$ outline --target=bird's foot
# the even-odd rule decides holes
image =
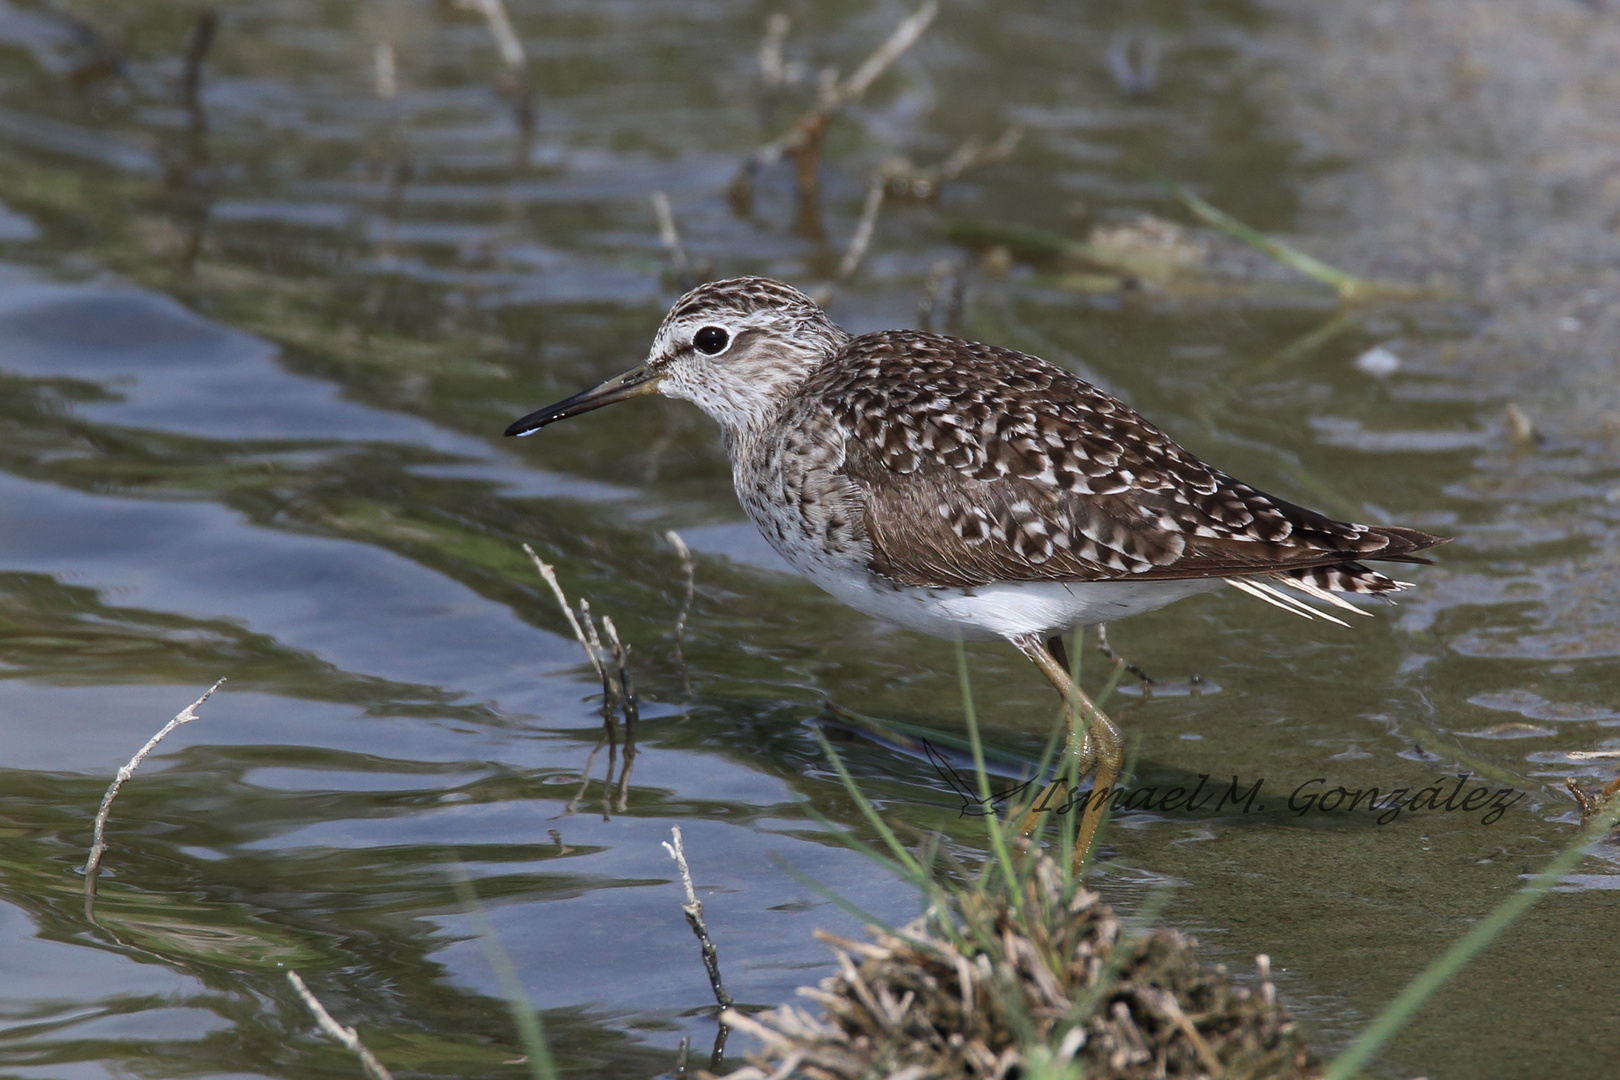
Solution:
[[[1117,667],[1134,676],[1140,680],[1144,692],[1150,692],[1156,681],[1145,672],[1139,665],[1117,654],[1109,645],[1105,624],[1097,624],[1099,640],[1097,647],[1099,652]]]

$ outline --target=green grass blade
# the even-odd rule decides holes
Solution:
[[[502,947],[491,922],[479,902],[468,874],[459,862],[452,862],[449,871],[452,886],[461,905],[477,931],[479,943],[499,983],[526,1054],[531,1074],[536,1080],[557,1080],[558,1072],[545,1037],[539,1015],[531,1006],[511,959]]]
[[[971,750],[975,767],[975,776],[980,796],[987,809],[991,809],[991,794],[988,776],[984,766],[983,750],[976,718],[963,643],[959,635],[955,640],[955,651],[966,725],[968,729]],[[1015,888],[1018,879],[1013,867],[1000,820],[993,811],[986,815],[987,829],[996,860],[1002,871],[1009,889]]]
[[[1601,838],[1620,821],[1620,797],[1615,797],[1576,839],[1550,862],[1545,870],[1493,910],[1411,982],[1331,1065],[1322,1080],[1348,1080],[1411,1019],[1420,1007],[1527,910],[1546,895],[1556,883],[1583,859],[1586,846]]]
[[[816,735],[824,751],[833,765],[846,789],[863,815],[878,833],[897,860],[911,875],[924,880],[926,876],[914,857],[905,848],[858,787],[824,733],[817,727]]]
[[[1367,291],[1366,281],[1319,260],[1284,242],[1268,236],[1210,204],[1182,185],[1162,180],[1162,185],[1203,221],[1304,275],[1335,289],[1343,299],[1352,299]]]

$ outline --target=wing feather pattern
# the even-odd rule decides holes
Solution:
[[[855,337],[807,384],[800,424],[843,436],[842,473],[862,492],[871,571],[902,585],[971,587],[993,582],[1151,580],[1272,576],[1306,594],[1391,592],[1403,586],[1361,564],[1362,560],[1425,561],[1413,554],[1445,539],[1413,529],[1341,522],[1259,491],[1201,462],[1125,405],[1056,365],[1010,350],[913,331],[888,331]]]

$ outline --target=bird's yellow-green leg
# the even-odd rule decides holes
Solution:
[[[1093,789],[1081,819],[1073,860],[1077,867],[1086,857],[1100,822],[1104,806],[1108,801],[1123,766],[1123,743],[1118,729],[1073,680],[1067,668],[1054,654],[1063,652],[1061,640],[1057,638],[1055,650],[1034,633],[1013,638],[1014,645],[1032,660],[1062,696],[1071,738],[1079,728],[1084,731],[1080,762],[1081,774],[1094,773]],[[1036,803],[1036,807],[1049,806],[1050,786],[1046,795]],[[1036,811],[1032,809],[1024,824],[1027,832],[1034,832],[1030,819]]]

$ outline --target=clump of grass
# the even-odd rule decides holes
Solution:
[[[1151,926],[1164,897],[1156,897],[1136,923],[1122,919],[1080,882],[1084,867],[1074,865],[1075,828],[1066,814],[1047,849],[1041,833],[1021,837],[1016,807],[1006,820],[984,816],[990,855],[976,872],[949,859],[934,837],[909,850],[864,796],[831,746],[822,744],[851,797],[887,849],[879,852],[840,830],[840,837],[916,887],[927,901],[925,915],[901,929],[861,913],[872,940],[863,942],[820,934],[835,950],[840,971],[802,994],[822,1006],[821,1017],[792,1005],[752,1018],[727,1010],[721,1022],[758,1037],[764,1048],[736,1077],[799,1076],[844,1080],[877,1076],[915,1080],[938,1077],[1115,1078],[1181,1077],[1286,1078],[1318,1076],[1319,1070],[1296,1025],[1277,1001],[1262,957],[1260,985],[1253,989],[1199,960],[1188,937]],[[988,780],[964,664],[960,656],[965,714],[980,790],[988,800]],[[1071,785],[1077,781],[1073,747],[1064,747],[1059,765]],[[1043,774],[1059,748],[1056,733],[1039,766]],[[853,906],[801,876],[801,880],[851,911]]]
[[[823,1007],[820,1018],[791,1005],[754,1019],[727,1013],[725,1023],[756,1036],[765,1046],[752,1067],[732,1075],[755,1080],[774,1074],[849,1080],[868,1077],[1118,1077],[1311,1077],[1319,1074],[1298,1029],[1266,985],[1252,990],[1197,959],[1192,941],[1174,931],[1130,925],[1086,888],[1068,888],[1058,862],[1041,853],[1026,859],[1017,886],[991,892],[969,887],[936,900],[927,915],[901,930],[875,929],[868,943],[820,934],[835,950],[840,973],[801,993]]]

